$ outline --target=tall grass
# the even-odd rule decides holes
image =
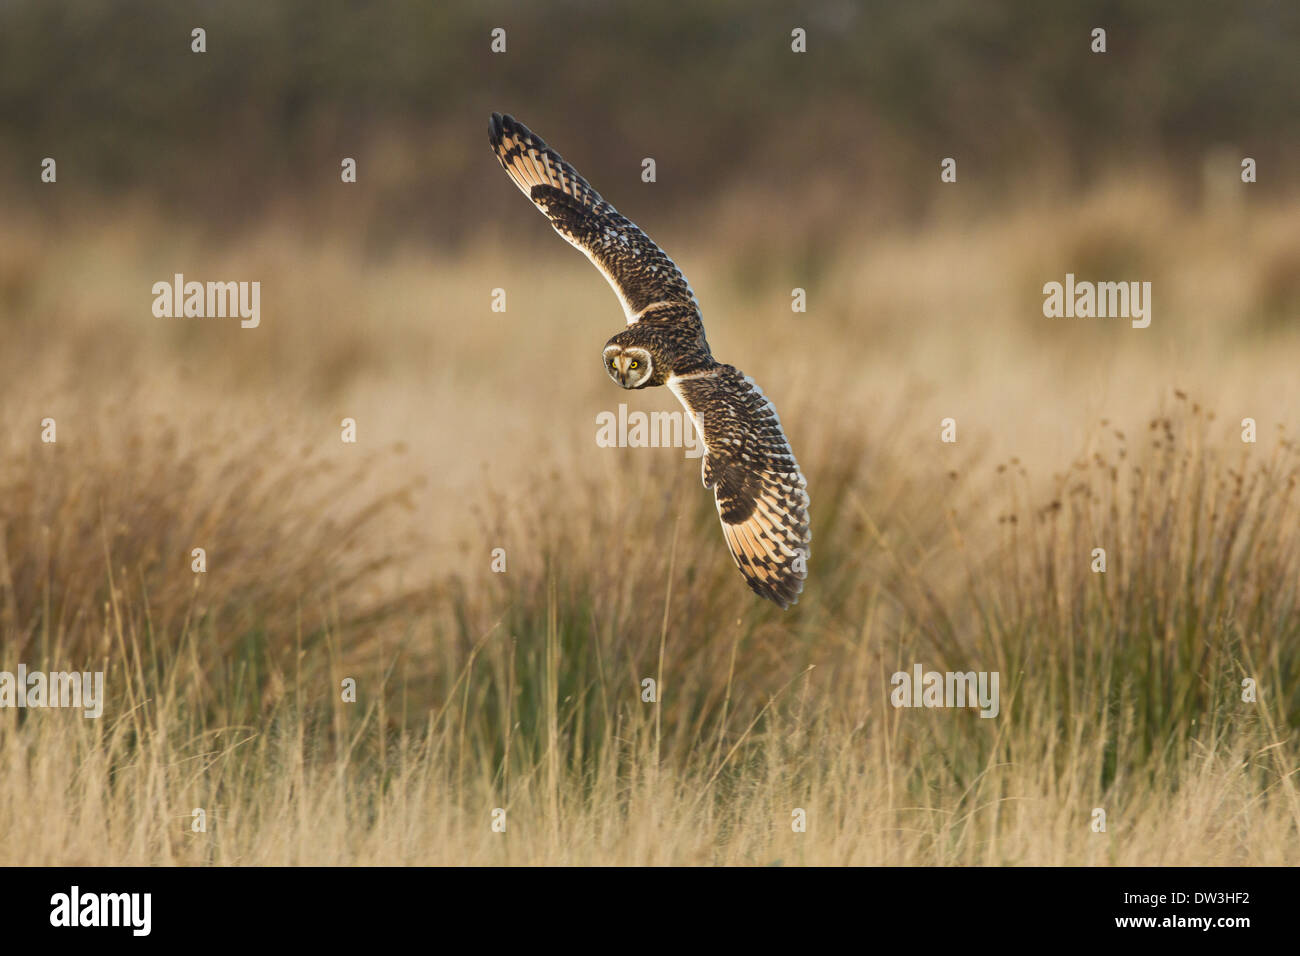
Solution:
[[[855,525],[865,464],[890,469],[860,446],[842,448],[843,463],[810,461],[828,503],[818,513],[818,575],[798,609],[787,615],[732,595],[731,569],[716,560],[712,510],[641,492],[668,469],[625,466],[616,506],[604,507],[599,486],[565,497],[558,486],[533,489],[532,533],[549,543],[545,559],[477,589],[456,569],[435,584],[436,601],[409,603],[383,638],[341,616],[291,630],[285,618],[264,638],[291,652],[269,666],[255,650],[260,624],[217,626],[219,611],[156,623],[146,603],[133,608],[105,562],[108,606],[99,620],[113,699],[101,722],[61,713],[3,713],[0,826],[32,836],[7,848],[7,862],[341,863],[416,862],[1054,863],[1285,862],[1297,851],[1296,742],[1297,555],[1291,510],[1296,464],[1290,446],[1245,472],[1179,445],[1182,427],[1206,430],[1205,416],[1190,415],[1123,459],[1082,461],[1040,507],[1015,479],[989,493],[993,511],[953,508],[946,522],[903,535],[888,516]],[[971,711],[893,710],[888,676],[917,662],[936,670],[999,670],[1003,679],[1000,717],[986,721]],[[944,546],[963,554],[965,567],[934,575],[913,557]],[[653,548],[605,546],[627,526],[662,528]],[[954,480],[944,473],[909,491],[919,503],[948,497]],[[56,639],[51,655],[27,647],[29,667],[78,657]],[[1093,544],[1109,544],[1105,574],[1088,569]],[[341,701],[342,677],[358,679],[358,702]],[[1258,682],[1258,702],[1241,701],[1241,678]],[[808,811],[808,833],[791,832],[794,809]],[[1090,830],[1095,807],[1108,811],[1107,833]],[[206,810],[207,833],[190,831],[193,808]],[[367,638],[371,661],[341,651]],[[656,679],[657,704],[642,700],[643,679]],[[506,810],[506,833],[490,830],[493,809]],[[226,635],[214,664],[212,638]]]

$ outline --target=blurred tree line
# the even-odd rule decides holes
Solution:
[[[630,189],[647,155],[658,164],[657,202],[678,206],[731,189],[797,196],[814,187],[872,183],[870,208],[886,215],[918,210],[937,181],[941,157],[957,157],[961,180],[977,179],[993,195],[1046,175],[1070,189],[1129,162],[1194,177],[1205,152],[1223,146],[1257,158],[1263,176],[1293,185],[1300,134],[1300,4],[1293,0],[1053,0],[934,0],[890,3],[721,0],[687,4],[561,0],[557,2],[104,0],[5,0],[0,5],[0,163],[6,205],[141,196],[168,212],[232,229],[277,211],[311,216],[322,203],[367,229],[456,241],[515,199],[485,185],[496,172],[485,147],[488,112],[512,112],[553,142],[608,193],[609,168],[626,169]],[[59,197],[39,183],[40,161],[48,155],[58,160]],[[358,159],[356,193],[340,198],[340,160]],[[790,51],[795,26],[807,31],[807,54]],[[1106,54],[1089,49],[1095,26],[1107,30]],[[490,32],[506,29],[506,53],[490,51]],[[206,30],[206,53],[191,52],[191,30]]]

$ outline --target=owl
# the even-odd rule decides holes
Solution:
[[[625,390],[666,386],[683,405],[704,445],[702,481],[714,494],[725,540],[738,569],[754,592],[786,608],[797,601],[807,574],[811,540],[806,483],[785,436],[774,405],[749,376],[713,358],[706,339],[701,312],[689,283],[673,261],[639,228],[605,201],[567,161],[511,115],[491,114],[490,145],[507,174],[549,220],[557,233],[586,255],[612,286],[622,305],[628,324],[603,346],[603,365],[610,378]]]

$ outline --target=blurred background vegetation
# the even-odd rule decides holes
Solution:
[[[0,159],[8,202],[79,209],[89,196],[143,197],[170,217],[194,218],[213,231],[240,230],[274,211],[313,227],[344,220],[376,244],[403,237],[462,242],[517,199],[489,182],[497,173],[480,148],[489,111],[512,112],[549,137],[583,169],[626,169],[627,183],[637,183],[643,156],[657,158],[656,203],[699,212],[701,199],[763,192],[811,214],[807,233],[822,236],[842,217],[887,224],[931,213],[940,158],[957,157],[965,201],[995,209],[1014,190],[1075,191],[1111,174],[1154,169],[1193,202],[1200,192],[1202,162],[1219,148],[1257,159],[1263,179],[1293,187],[1300,128],[1300,6],[1289,0],[1108,2],[1104,0],[940,0],[924,3],[785,3],[720,0],[695,5],[580,1],[550,3],[296,0],[252,4],[12,0],[0,5]],[[59,160],[59,190],[41,189],[38,164],[47,155]],[[359,186],[341,190],[338,163],[346,155],[359,161]],[[492,54],[488,36],[495,26],[507,29],[508,53]],[[807,30],[808,54],[790,52],[790,30]],[[1089,51],[1093,27],[1107,29],[1108,53]],[[190,52],[192,28],[207,30],[207,53]],[[863,199],[852,214],[826,196]]]

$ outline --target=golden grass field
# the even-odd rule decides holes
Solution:
[[[1,223],[0,669],[105,670],[110,699],[99,721],[64,711],[0,710],[1,864],[1286,864],[1300,859],[1299,375],[1300,203],[1176,198],[1153,179],[988,212],[955,208],[911,229],[856,226],[822,239],[831,199],[774,236],[763,204],[727,197],[692,221],[669,220],[646,201],[619,202],[683,267],[700,298],[714,354],[751,374],[776,403],[811,490],[814,541],[805,593],[788,613],[753,597],[730,561],[696,461],[678,450],[597,448],[598,411],[678,408],[667,390],[620,392],[602,372],[599,349],[624,320],[604,281],[517,195],[517,218],[455,253],[413,244],[378,250],[337,222],[309,231],[272,216],[251,236],[201,230],[127,203],[72,222],[18,217]],[[262,281],[262,326],[242,331],[235,320],[154,319],[149,288],[180,270],[189,278]],[[1124,319],[1044,319],[1041,286],[1064,276],[1153,282],[1152,326],[1133,330]],[[891,708],[889,675],[919,662],[929,669],[999,671],[1002,713]],[[790,312],[792,287],[808,289],[808,312]],[[659,704],[641,702],[643,678],[658,679]],[[957,419],[958,442],[939,442],[942,418]],[[207,549],[208,573],[191,572],[191,548]],[[358,444],[340,441],[342,418],[358,421]],[[1089,570],[1093,547],[1107,548],[1107,573]],[[57,444],[39,441],[44,417],[57,420]],[[1258,421],[1258,442],[1241,442],[1241,419]],[[357,703],[340,700],[343,678],[357,679]],[[507,550],[507,573],[489,570],[495,547]],[[507,289],[507,312],[488,308],[496,287]],[[1257,681],[1258,702],[1241,700],[1245,677]],[[793,809],[807,811],[807,832],[792,832]],[[194,808],[206,810],[207,832],[191,831]],[[1092,831],[1093,808],[1106,810],[1107,832]]]

